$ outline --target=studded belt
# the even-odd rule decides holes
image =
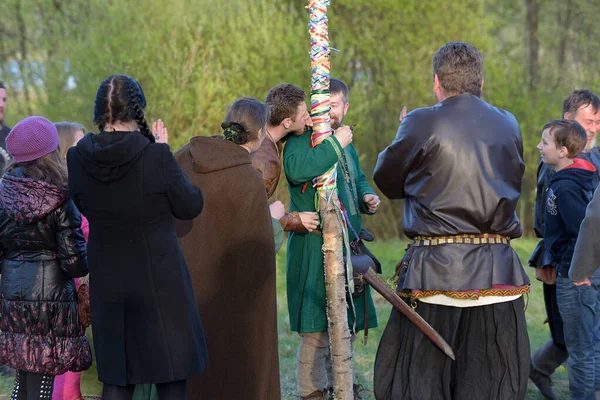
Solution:
[[[472,244],[476,245],[487,244],[509,244],[510,240],[509,237],[497,234],[489,234],[467,234],[451,236],[437,236],[433,237],[423,236],[416,236],[413,240],[412,245],[417,247],[422,246],[434,246],[446,244]]]

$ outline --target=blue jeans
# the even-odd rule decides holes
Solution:
[[[595,400],[595,390],[600,390],[600,273],[597,272],[594,277],[590,279],[592,286],[575,286],[569,278],[560,276],[557,277],[557,302],[563,322],[564,334],[567,350],[569,355],[568,364],[570,398],[576,400]]]

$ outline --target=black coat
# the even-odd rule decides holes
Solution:
[[[25,177],[21,167],[6,174],[0,183],[0,248],[1,258],[0,305],[0,362],[18,370],[55,375],[70,371],[81,371],[90,367],[92,358],[90,346],[85,336],[85,330],[78,320],[74,279],[88,273],[85,241],[81,229],[81,215],[71,200],[67,189]]]
[[[203,199],[200,189],[192,185],[180,169],[166,144],[152,144],[140,132],[87,134],[67,155],[69,170],[69,186],[75,203],[90,222],[88,249],[90,276],[90,294],[94,342],[100,382],[118,385],[145,383],[159,383],[185,379],[200,374],[208,363],[204,335],[187,266],[178,242],[172,216],[182,219],[193,219],[202,211]]]
[[[514,238],[521,237],[522,230],[516,211],[524,170],[522,138],[518,122],[510,112],[496,108],[472,94],[461,94],[447,99],[432,107],[416,109],[408,114],[401,124],[393,143],[380,153],[374,173],[374,180],[381,191],[391,199],[404,198],[403,230],[410,239],[416,236],[446,236],[466,234],[498,234]],[[515,251],[507,244],[473,246],[455,245],[417,247],[413,253],[403,288],[429,290],[443,290],[454,291],[491,288],[493,284],[520,286],[528,284],[529,280]]]

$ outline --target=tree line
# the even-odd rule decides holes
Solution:
[[[239,96],[254,96],[263,100],[269,88],[284,81],[310,90],[308,17],[304,2],[295,0],[231,0],[219,3],[209,0],[145,0],[138,2],[124,0],[4,0],[0,28],[0,77],[8,88],[7,124],[12,125],[27,115],[42,115],[54,121],[70,120],[82,123],[91,131],[98,131],[91,123],[94,95],[99,83],[111,73],[126,73],[138,79],[146,91],[149,118],[162,118],[169,127],[172,149],[177,149],[194,135],[216,135],[228,104]],[[433,105],[431,56],[446,41],[468,41],[479,48],[485,59],[484,99],[492,104],[510,111],[518,118],[523,133],[526,170],[518,212],[527,234],[531,234],[539,140],[544,123],[561,116],[562,101],[573,89],[587,88],[600,95],[600,8],[597,0],[471,0],[459,1],[379,0],[371,3],[360,0],[332,0],[329,23],[332,52],[332,75],[347,82],[351,91],[347,122],[356,125],[354,140],[360,155],[362,167],[369,179],[379,152],[394,139],[401,107],[414,108]],[[377,216],[367,219],[366,226],[382,239],[401,237],[402,202],[384,200]],[[287,186],[281,183],[275,196],[287,201]]]

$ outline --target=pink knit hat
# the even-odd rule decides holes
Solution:
[[[56,150],[58,146],[59,142],[57,130],[53,123],[45,118],[38,116],[32,116],[26,118],[15,125],[10,132],[6,139],[6,146],[7,150],[13,157],[16,162],[26,162],[35,160],[44,156]]]

